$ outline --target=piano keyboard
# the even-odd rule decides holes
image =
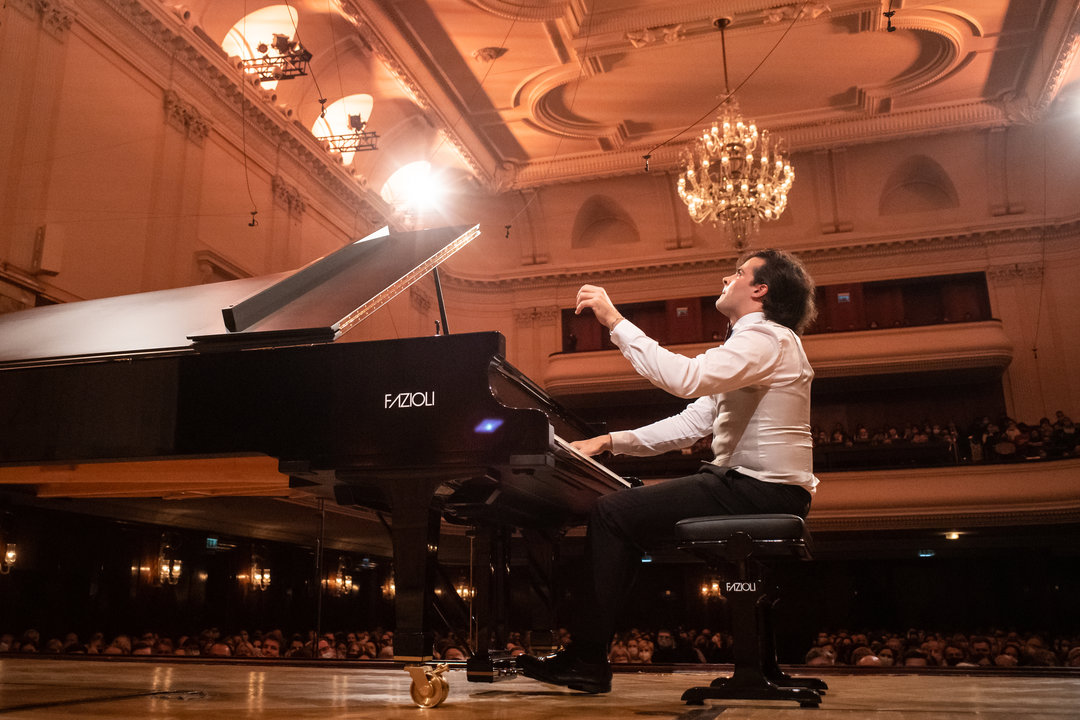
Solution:
[[[607,477],[619,485],[625,487],[631,487],[634,483],[618,475],[592,458],[581,453],[568,442],[556,434],[553,434],[556,447],[556,453],[560,451],[569,457],[572,461],[585,464],[590,467],[599,474]]]

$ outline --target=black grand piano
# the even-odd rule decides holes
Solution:
[[[505,360],[504,338],[497,331],[363,342],[333,342],[479,234],[478,228],[460,227],[397,233],[381,232],[352,244],[294,273],[38,308],[0,317],[0,468],[14,466],[254,456],[274,457],[291,484],[348,503],[389,510],[392,520],[396,593],[395,659],[422,662],[432,659],[433,594],[441,518],[486,529],[494,545],[507,528],[559,529],[582,522],[597,497],[629,483],[571,448],[564,442],[595,434]],[[486,660],[489,618],[480,623],[479,653],[470,665],[470,679],[485,680],[500,675]],[[490,616],[501,580],[496,575],[477,582],[480,613]]]

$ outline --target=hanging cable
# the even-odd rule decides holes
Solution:
[[[331,38],[331,45],[334,49],[334,54],[333,59],[336,70],[339,83],[339,93],[342,98],[346,97],[342,75],[340,57],[337,53],[337,48],[336,35],[334,29],[334,15],[330,0],[327,0],[327,14],[328,22]],[[348,113],[346,108],[346,115]]]
[[[650,156],[659,149],[669,144],[689,131],[697,127],[708,118],[715,114],[720,107],[732,97],[754,76],[777,49],[787,36],[798,20],[802,17],[809,0],[804,0],[800,7],[787,27],[776,42],[749,74],[732,90],[726,92],[724,97],[709,110],[684,129],[648,150]],[[725,55],[725,89],[727,86],[726,53]]]
[[[437,153],[446,142],[447,135],[455,130],[457,126],[464,118],[464,114],[476,98],[479,93],[484,89],[484,85],[489,75],[501,56],[498,56],[492,59],[476,87],[465,104],[463,109],[458,113],[458,117],[451,125],[448,131],[443,133],[438,144],[428,155],[430,162]],[[499,46],[505,48],[507,41],[517,22],[516,16],[512,20]]]
[[[247,120],[246,107],[247,103],[246,96],[246,88],[248,81],[245,70],[239,67],[241,94],[241,131],[243,166],[246,189],[252,209],[250,213],[251,219],[247,226],[254,228],[258,225],[256,217],[258,213],[258,208],[253,196],[250,181],[250,174],[248,164],[248,154],[246,142],[246,132]],[[248,15],[247,4],[245,0],[243,8],[244,13],[243,24],[243,33],[245,44],[247,41],[247,33],[246,22]]]
[[[576,103],[576,98],[580,88],[582,78],[584,74],[584,62],[580,60],[578,75],[574,83],[574,92],[567,106],[567,112],[572,113],[573,108]],[[511,224],[519,218],[528,208],[538,196],[534,193],[517,213],[510,220]],[[553,161],[558,157],[564,137],[560,135],[550,159]],[[587,34],[581,56],[583,60],[588,57],[588,51],[592,36],[591,34]],[[594,1],[593,3],[587,5],[582,16],[590,16],[595,9],[598,3]],[[646,165],[648,165],[648,160],[646,157]]]
[[[284,0],[284,3],[289,10],[289,14],[290,20],[293,26],[294,33],[293,37],[300,46],[305,47],[298,33],[297,21],[293,17],[300,17],[293,9],[288,0]],[[309,64],[308,69],[308,73],[311,77],[321,104],[325,104],[326,100],[322,92],[315,73]],[[322,116],[325,117],[325,108]]]

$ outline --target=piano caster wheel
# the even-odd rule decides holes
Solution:
[[[445,664],[440,664],[433,669],[420,665],[405,668],[413,678],[410,688],[410,695],[418,707],[433,708],[441,704],[447,697],[449,693],[449,684],[442,674],[450,667]]]

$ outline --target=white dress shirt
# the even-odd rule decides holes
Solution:
[[[761,311],[744,315],[735,323],[731,336],[723,344],[693,358],[667,351],[627,320],[619,321],[611,333],[613,341],[641,375],[663,390],[683,398],[698,398],[678,414],[632,431],[612,431],[612,451],[619,454],[654,455],[689,446],[711,432],[713,437],[714,464],[731,468],[762,481],[800,485],[813,494],[819,481],[813,474],[810,422],[810,385],[814,375],[797,333],[765,318]]]

